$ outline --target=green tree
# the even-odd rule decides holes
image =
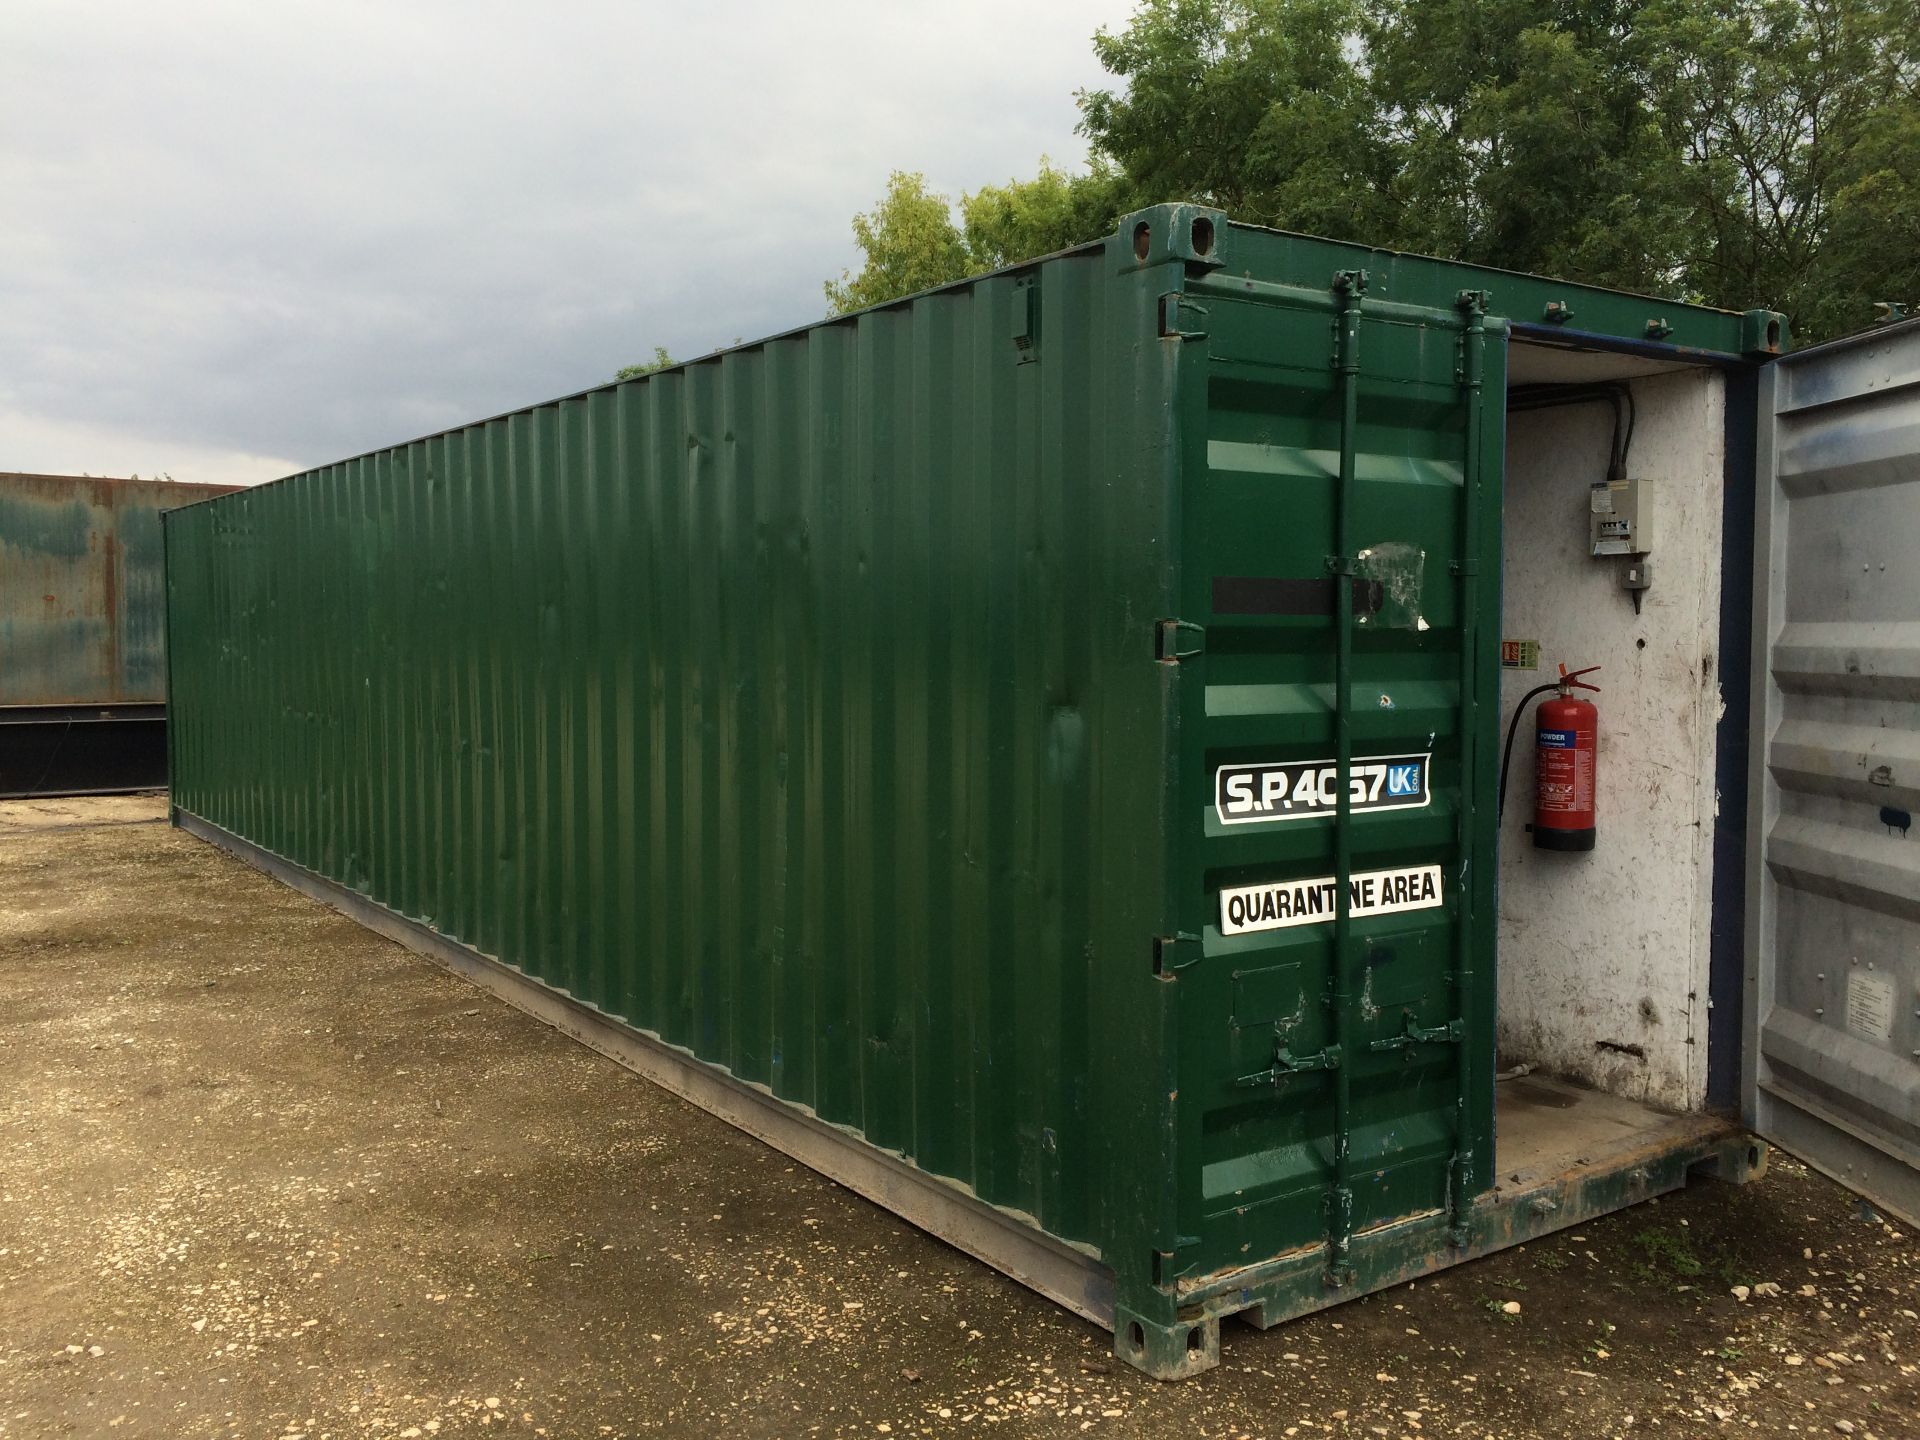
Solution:
[[[652,362],[625,366],[616,372],[615,379],[620,381],[642,377],[670,367],[676,363],[664,347],[655,345]]]
[[[1083,133],[1147,195],[1201,200],[1258,223],[1531,270],[1554,270],[1624,287],[1653,285],[1674,273],[1673,206],[1648,180],[1665,154],[1658,118],[1645,102],[1628,0],[1145,0],[1122,33],[1095,36],[1098,58],[1127,87],[1082,93]]]
[[[890,175],[886,193],[871,211],[856,214],[852,223],[855,238],[866,258],[859,274],[843,273],[839,282],[828,281],[824,286],[833,313],[845,313],[961,278],[969,272],[966,242],[954,222],[949,199],[928,190],[925,174],[896,171]]]
[[[1845,333],[1876,304],[1901,305],[1910,313],[1920,313],[1920,95],[1911,87],[1893,95],[1865,117],[1863,140],[1849,151],[1839,173],[1823,255],[1831,278],[1811,304],[1821,307],[1810,316],[1812,330],[1824,334]]]
[[[854,216],[853,230],[866,261],[861,270],[824,286],[834,314],[845,313],[1049,253],[1104,234],[1127,207],[1131,188],[1122,176],[1105,164],[1082,176],[1061,171],[1043,157],[1036,176],[963,194],[957,208],[949,197],[930,191],[923,174],[896,172],[890,177],[887,192],[871,211]]]
[[[1641,0],[1370,0],[1362,63],[1374,101],[1391,126],[1393,212],[1390,244],[1518,270],[1559,274],[1625,289],[1670,288],[1679,281],[1685,216],[1675,194],[1671,143],[1649,98],[1645,62],[1661,41],[1635,26]]]
[[[868,263],[828,292],[839,310],[880,301],[1100,235],[1133,206],[1182,198],[1218,206],[1241,220],[1737,308],[1784,308],[1802,340],[1837,334],[1867,322],[1870,300],[1920,301],[1920,0],[1141,0],[1125,27],[1094,36],[1095,53],[1116,83],[1078,95],[1094,169],[1073,177],[1043,161],[1036,176],[963,196],[957,210],[918,176],[895,175],[881,204],[854,224]]]
[[[961,197],[960,207],[968,273],[982,273],[1049,254],[1104,235],[1116,225],[1119,215],[1130,208],[1131,184],[1110,165],[1098,162],[1089,174],[1069,174],[1042,157],[1036,176],[1028,180],[1010,179],[1005,185],[984,187]]]
[[[1213,204],[1244,220],[1338,236],[1380,233],[1390,220],[1394,154],[1364,71],[1353,58],[1363,39],[1364,12],[1357,0],[1145,0],[1121,33],[1102,31],[1093,38],[1096,56],[1126,88],[1081,91],[1082,133],[1130,182],[1140,200],[1190,199]]]
[[[1826,336],[1855,328],[1868,317],[1862,296],[1896,279],[1904,255],[1911,284],[1911,229],[1905,251],[1873,252],[1900,234],[1899,209],[1913,204],[1916,171],[1908,148],[1903,181],[1896,171],[1915,105],[1916,17],[1911,0],[1656,0],[1646,6],[1645,25],[1654,37],[1648,85],[1661,98],[1695,241],[1684,262],[1689,288],[1707,302],[1740,308],[1760,302],[1788,311],[1802,336]]]

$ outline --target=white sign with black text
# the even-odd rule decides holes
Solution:
[[[1220,893],[1220,933],[1232,935],[1334,921],[1336,906],[1336,882],[1334,876],[1225,888]],[[1358,918],[1440,907],[1443,902],[1441,867],[1435,864],[1352,874],[1349,887],[1349,914]]]
[[[1338,766],[1331,760],[1220,766],[1215,772],[1215,808],[1221,824],[1232,825],[1289,820],[1337,814]],[[1430,754],[1354,757],[1350,763],[1348,796],[1350,813],[1425,807],[1431,801]]]

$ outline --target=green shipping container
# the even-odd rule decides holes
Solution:
[[[1105,242],[225,497],[167,518],[175,819],[418,948],[1113,1330],[1119,1355],[1162,1377],[1215,1362],[1222,1316],[1270,1324],[1676,1187],[1706,1168],[1739,1178],[1764,1156],[1740,1126],[1749,695],[1758,396],[1782,323],[1243,227],[1198,207],[1142,211]],[[1499,813],[1502,720],[1553,663],[1603,666],[1600,842],[1586,855],[1535,850],[1524,804]],[[1629,460],[1664,518],[1625,566],[1589,553],[1590,519]]]

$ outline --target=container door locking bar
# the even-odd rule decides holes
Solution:
[[[1480,290],[1461,290],[1454,303],[1462,322],[1456,376],[1466,410],[1460,517],[1460,555],[1450,568],[1457,584],[1459,622],[1460,804],[1455,819],[1457,870],[1454,885],[1455,923],[1454,1004],[1461,1019],[1452,1022],[1464,1036],[1466,1024],[1478,1013],[1474,951],[1472,871],[1474,798],[1479,788],[1477,747],[1480,686],[1478,620],[1480,567],[1479,486],[1487,443],[1483,421],[1488,294]],[[1455,1137],[1448,1178],[1449,1242],[1463,1249],[1470,1238],[1470,1182],[1474,1169],[1474,1070],[1481,1061],[1463,1044],[1456,1057]]]
[[[1337,1063],[1351,1025],[1353,952],[1351,901],[1352,854],[1351,813],[1352,735],[1351,719],[1354,605],[1351,585],[1336,577],[1334,707],[1336,809],[1334,827],[1335,912],[1330,961],[1330,1042],[1323,1054],[1333,1056],[1333,1171],[1328,1197],[1328,1240],[1325,1282],[1330,1287],[1342,1287],[1353,1279],[1350,1251],[1353,1222],[1352,1102],[1349,1069]],[[1336,312],[1332,361],[1341,402],[1340,445],[1335,495],[1334,550],[1326,565],[1333,577],[1353,574],[1353,509],[1358,443],[1359,351],[1363,298],[1369,280],[1365,270],[1337,272],[1331,283]]]
[[[1409,1012],[1405,1018],[1403,1031],[1399,1034],[1370,1042],[1369,1049],[1374,1052],[1386,1052],[1426,1044],[1457,1044],[1465,1037],[1465,1020],[1456,1018],[1436,1027],[1418,1027]]]
[[[1238,1077],[1234,1083],[1237,1088],[1264,1088],[1278,1085],[1291,1076],[1316,1071],[1338,1071],[1343,1063],[1340,1047],[1333,1044],[1318,1052],[1302,1056],[1292,1055],[1276,1031],[1276,1050],[1273,1065],[1267,1070]]]

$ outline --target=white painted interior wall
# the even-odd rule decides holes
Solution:
[[[1624,559],[1588,555],[1589,485],[1605,476],[1614,421],[1607,402],[1513,413],[1508,428],[1504,555],[1504,637],[1539,641],[1540,671],[1503,671],[1502,729],[1523,692],[1567,667],[1599,665],[1598,728],[1597,848],[1583,855],[1534,849],[1530,834],[1534,775],[1532,707],[1516,739],[1501,839],[1499,878],[1499,1042],[1502,1065],[1526,1062],[1665,1109],[1693,1109],[1704,1103],[1719,657],[1724,388],[1716,371],[1690,370],[1631,381],[1638,415],[1627,469],[1658,484],[1653,585],[1638,616],[1618,579]]]

